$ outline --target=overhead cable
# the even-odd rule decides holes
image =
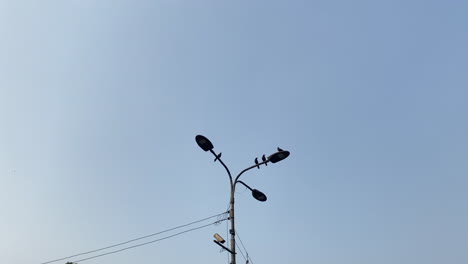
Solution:
[[[52,260],[45,262],[39,263],[42,264],[47,264],[59,261],[68,259],[79,256],[93,253],[107,249],[119,246],[126,244],[143,239],[154,236],[171,231],[177,229],[191,225],[208,220],[209,219],[220,216],[226,214],[226,212],[225,212],[218,214],[202,219],[186,224],[182,225],[162,231],[144,236],[133,239],[123,242],[104,247],[97,249],[84,252],[57,259]],[[217,221],[213,223],[217,223],[222,221]]]
[[[237,242],[236,245],[236,246],[243,257],[245,261],[246,260],[247,262],[247,259],[239,246]]]
[[[239,235],[237,229],[236,231],[236,235],[239,240],[241,243],[241,244],[245,251],[247,256],[247,259],[251,261],[249,262],[253,264],[253,262],[249,255],[247,250],[242,241]]]
[[[227,218],[225,219],[219,220],[202,226],[183,231],[169,236],[158,239],[128,247],[113,251],[94,256],[74,261],[71,263],[77,263],[96,258],[108,255],[117,253],[123,251],[138,247],[153,243],[170,238],[171,238],[178,235],[199,229],[204,228],[217,223],[221,221],[227,220]]]

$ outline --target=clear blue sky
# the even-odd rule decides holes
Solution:
[[[236,193],[236,226],[254,264],[269,263],[373,264],[468,263],[468,103],[468,1],[338,1],[178,1],[73,0],[69,1],[0,1],[0,262],[7,264],[34,264],[134,238],[225,211],[229,196],[228,179],[222,167],[196,145],[194,138],[198,133],[209,137],[234,173],[253,164],[254,157],[273,153],[278,146],[291,151],[289,159],[243,175],[244,181],[268,194],[267,203],[257,203],[243,187]],[[84,262],[89,264],[168,263],[227,263],[227,258],[212,241],[215,231],[226,237],[225,223],[147,246]]]

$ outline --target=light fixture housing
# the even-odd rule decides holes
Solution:
[[[222,244],[226,243],[225,242],[225,240],[217,233],[216,233],[213,235],[217,242],[221,243]]]
[[[269,156],[268,159],[270,162],[275,163],[280,161],[286,158],[290,155],[290,152],[288,151],[279,151]]]
[[[257,200],[263,202],[265,202],[267,199],[266,195],[260,191],[256,189],[253,189],[252,192],[252,196]]]
[[[210,140],[206,138],[207,137],[201,135],[197,135],[195,139],[196,139],[197,144],[205,151],[209,151],[213,149],[214,147]]]

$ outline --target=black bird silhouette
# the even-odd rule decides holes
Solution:
[[[222,153],[220,152],[217,156],[216,154],[216,158],[214,159],[214,163],[215,162],[221,158]]]
[[[266,160],[265,153],[262,157],[262,161],[265,162]],[[264,164],[267,166],[267,163]]]
[[[259,161],[258,163],[258,158],[255,158],[255,164],[256,164],[258,169],[260,169],[259,164],[258,166]]]
[[[284,151],[284,150],[278,147],[277,148],[277,149],[279,152]]]

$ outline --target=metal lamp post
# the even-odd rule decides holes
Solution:
[[[268,162],[275,163],[280,161],[288,157],[290,153],[287,151],[281,150],[271,155],[267,158],[262,161],[243,170],[238,174],[234,180],[228,168],[225,164],[221,159],[221,153],[217,154],[213,151],[214,146],[207,138],[201,135],[197,135],[195,138],[198,145],[205,151],[210,151],[215,157],[214,161],[218,161],[222,164],[226,171],[229,177],[230,183],[230,202],[229,217],[231,224],[230,234],[231,236],[231,247],[230,251],[231,255],[231,264],[236,264],[236,255],[235,238],[234,203],[234,197],[236,184],[239,183],[243,185],[248,188],[252,192],[252,196],[259,201],[264,202],[267,200],[266,195],[257,189],[253,189],[249,186],[243,182],[239,180],[239,177],[245,172],[251,169],[259,166],[263,164],[267,164]]]

